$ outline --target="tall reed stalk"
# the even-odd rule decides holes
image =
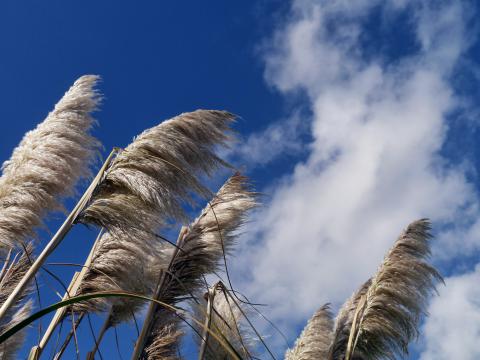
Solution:
[[[82,210],[83,210],[89,201],[96,187],[102,179],[105,171],[113,157],[117,151],[113,150],[104,163],[97,175],[59,229],[35,260],[23,277],[7,298],[0,308],[0,319],[3,318],[8,310],[15,302],[41,267],[47,258],[63,240],[74,224]]]
[[[36,229],[43,225],[44,218],[51,212],[63,209],[62,199],[75,194],[75,185],[82,179],[90,176],[90,167],[97,155],[100,143],[89,134],[94,121],[90,114],[98,107],[100,97],[94,86],[99,81],[97,76],[87,75],[79,78],[65,94],[45,120],[33,130],[26,133],[19,145],[15,148],[10,159],[4,162],[0,179],[0,253],[4,255],[15,249],[29,249],[26,255],[30,258],[34,242],[30,241],[36,237]],[[15,282],[11,282],[8,289],[4,288],[0,290],[1,302],[0,321],[5,322],[11,309],[20,306],[21,301],[36,270],[28,267],[23,271],[17,271]],[[4,351],[2,358],[8,359],[13,353],[14,346],[9,346],[9,356]],[[22,309],[22,316],[26,315],[30,304]],[[21,279],[24,274],[29,274],[27,278]],[[17,341],[20,342],[21,337],[17,336]]]
[[[62,321],[68,312],[68,308],[64,307],[57,310],[49,325],[45,331],[41,340],[38,345],[34,347],[31,351],[29,360],[31,359],[34,360],[40,357],[41,354],[47,344],[60,321]],[[93,256],[94,251],[98,241],[102,235],[103,231],[101,230],[94,243],[85,263],[80,272],[75,272],[65,294],[63,299],[67,299],[71,297],[76,296],[80,287],[84,277],[88,269],[90,268]]]
[[[207,347],[209,339],[209,332],[207,331],[211,329],[212,317],[212,313],[215,299],[216,291],[215,287],[210,288],[206,294],[207,300],[205,318],[204,323],[204,327],[201,333],[201,343],[199,351],[198,360],[204,360]]]

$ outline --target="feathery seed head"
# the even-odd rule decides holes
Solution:
[[[328,358],[330,360],[343,360],[347,350],[347,346],[356,310],[359,305],[360,300],[364,297],[371,283],[371,279],[369,279],[342,305],[336,317],[332,341],[330,346]]]
[[[8,339],[1,344],[0,345],[0,359],[5,360],[13,360],[17,359],[16,353],[20,350],[25,340],[26,334],[26,327],[23,330]],[[8,322],[0,327],[0,331],[3,332],[27,318],[31,314],[32,306],[32,301],[30,300],[18,308]]]
[[[160,308],[157,313],[157,319],[156,326],[151,335],[153,340],[145,349],[145,356],[141,359],[154,360],[176,360],[181,359],[179,352],[179,346],[183,332],[180,328],[180,322],[178,317],[170,311]]]
[[[179,281],[173,280],[164,293],[165,298],[172,299],[178,296],[186,296],[185,289],[189,289],[192,293],[203,286],[202,276],[216,271],[223,258],[224,253],[228,255],[234,247],[237,231],[243,224],[249,211],[256,206],[256,194],[250,191],[247,178],[237,173],[229,178],[197,218],[191,223],[181,243],[181,250],[177,252],[169,271],[174,274]]]
[[[293,348],[287,350],[285,358],[287,360],[308,360],[327,359],[329,349],[333,336],[333,323],[332,314],[329,308],[328,303],[319,309],[308,322],[298,339],[297,339]]]
[[[79,179],[90,176],[89,166],[96,157],[100,143],[89,134],[94,121],[90,114],[97,107],[100,97],[94,86],[98,80],[97,76],[88,75],[78,79],[49,114],[46,119],[33,130],[28,132],[14,151],[10,159],[2,165],[3,174],[0,178],[0,250],[5,253],[11,247],[19,247],[27,239],[34,236],[34,229],[42,225],[42,219],[48,212],[62,209],[60,198],[74,194],[74,188]]]
[[[153,294],[155,284],[158,280],[158,276],[154,277],[150,267],[153,263],[159,268],[166,268],[168,264],[168,258],[172,251],[169,247],[149,233],[133,229],[129,232],[112,230],[103,234],[97,242],[90,268],[88,269],[77,293],[78,295],[102,291],[124,291],[149,296]],[[105,311],[113,305],[112,326],[120,322],[128,320],[144,303],[134,299],[121,298],[105,299],[99,298],[75,304],[74,309],[79,312],[98,312]]]
[[[356,319],[348,335],[353,341],[352,359],[395,359],[399,356],[408,354],[408,343],[418,336],[418,327],[421,316],[426,314],[427,303],[430,295],[435,292],[435,286],[442,278],[435,268],[428,263],[430,252],[429,241],[431,237],[430,232],[430,224],[428,220],[422,219],[412,223],[405,229],[387,254],[382,264],[366,289],[362,289],[354,311]],[[333,357],[334,360],[343,359],[343,357]]]
[[[30,266],[33,247],[30,242],[21,254],[19,253],[11,259],[11,253],[5,258],[5,262],[0,275],[0,306],[4,303],[8,297],[28,270]],[[9,309],[6,314],[0,321],[0,334],[24,319],[30,314],[32,307],[32,303],[30,300],[25,302],[25,298],[31,290],[27,288],[17,300],[12,308]],[[21,347],[24,341],[26,330],[25,328],[21,332],[11,337],[0,345],[0,359],[16,359],[15,354]]]
[[[160,300],[173,305],[182,300],[183,297],[192,295],[201,289],[203,284],[202,280],[204,276],[216,270],[224,256],[224,251],[228,253],[233,249],[236,231],[243,223],[249,210],[256,206],[255,194],[249,190],[247,178],[237,173],[229,178],[215,196],[204,209],[198,218],[191,223],[178,245],[180,249],[174,253],[167,272],[174,275],[165,277],[161,286]],[[159,307],[153,316],[152,332],[148,337],[144,348],[147,359],[158,359],[149,353],[149,349],[155,348],[160,349],[157,345],[161,343],[160,335],[169,323],[165,321],[165,310]]]
[[[90,204],[81,216],[81,222],[98,224],[107,228],[113,227],[129,229],[133,227],[151,230],[152,222],[156,222],[159,227],[167,220],[185,220],[186,216],[182,207],[184,203],[192,203],[194,193],[205,197],[211,193],[199,182],[198,175],[209,175],[220,166],[228,165],[215,154],[215,146],[224,146],[230,138],[230,125],[235,116],[225,111],[199,110],[182,114],[143,132],[123,151],[119,154],[108,171],[105,179],[99,187]],[[138,211],[143,212],[140,217]]]

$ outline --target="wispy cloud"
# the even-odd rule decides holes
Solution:
[[[341,1],[319,2],[308,0],[293,1],[288,21],[277,30],[264,54],[267,81],[287,96],[293,92],[301,91],[306,93],[312,116],[302,121],[311,122],[311,142],[307,159],[297,164],[293,173],[285,175],[285,180],[273,189],[271,200],[251,226],[251,231],[245,240],[241,268],[249,269],[248,280],[241,285],[256,301],[271,304],[269,315],[286,328],[293,329],[312,314],[319,305],[332,300],[337,305],[373,273],[400,230],[411,221],[423,217],[431,217],[442,241],[437,242],[435,254],[447,262],[451,260],[450,248],[462,248],[462,238],[455,235],[470,232],[470,250],[479,248],[478,224],[478,192],[467,179],[465,166],[456,165],[440,153],[449,138],[449,116],[461,106],[462,100],[452,86],[450,80],[457,70],[456,66],[473,38],[465,29],[467,13],[461,2],[391,1],[387,3],[372,1]],[[411,32],[409,40],[414,50],[390,59],[381,51],[373,51],[365,46],[366,41],[378,45],[365,26],[370,15],[377,10],[395,26],[400,15],[408,19],[406,26]],[[252,135],[252,141],[261,142],[260,135]]]
[[[478,301],[480,294],[480,267],[477,266],[473,272],[451,277],[447,279],[446,286],[440,292],[440,296],[432,301],[430,308],[430,317],[423,330],[426,335],[426,341],[425,350],[421,357],[421,360],[440,360],[453,359],[472,360],[480,358],[480,350],[478,346],[480,330],[480,305]]]
[[[306,153],[306,146],[302,142],[302,138],[308,131],[310,123],[302,117],[300,112],[298,110],[285,119],[272,123],[262,131],[252,134],[230,151],[228,155],[235,162],[239,162],[243,165],[248,165],[248,169],[251,170],[256,167],[260,167],[265,166],[280,159],[284,160],[286,156],[292,158]]]

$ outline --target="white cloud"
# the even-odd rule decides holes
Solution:
[[[443,3],[434,7],[427,2],[392,2],[387,5],[389,12],[408,11],[421,49],[416,53],[387,65],[381,60],[382,54],[367,61],[359,41],[362,30],[362,20],[376,3],[372,1],[341,1],[319,2],[301,0],[294,2],[290,21],[274,35],[272,46],[265,53],[267,81],[285,94],[300,90],[307,92],[313,114],[311,151],[306,161],[298,163],[293,174],[287,175],[282,183],[273,190],[271,202],[256,216],[258,220],[252,225],[241,256],[237,260],[238,269],[249,269],[242,287],[256,301],[271,304],[269,315],[278,323],[290,329],[311,315],[316,308],[326,302],[340,303],[374,271],[402,228],[411,221],[423,217],[432,218],[436,226],[458,223],[455,234],[475,231],[478,214],[478,194],[466,178],[464,168],[450,163],[439,153],[448,137],[447,115],[460,104],[447,79],[466,46],[460,2]],[[440,243],[448,250],[455,247],[457,255],[462,255],[462,239],[442,233]],[[471,235],[469,249],[478,249],[480,238]],[[450,256],[438,246],[434,252],[445,260]]]
[[[242,166],[247,164],[250,171],[257,166],[264,166],[282,157],[284,158],[290,156],[299,155],[305,152],[305,147],[301,141],[301,137],[307,131],[309,124],[303,120],[299,112],[294,112],[291,116],[283,120],[276,122],[270,124],[267,128],[260,132],[252,134],[229,154],[227,156],[233,158],[240,157]]]
[[[474,272],[446,279],[446,287],[440,288],[440,297],[434,299],[430,307],[430,315],[423,329],[426,336],[425,348],[420,360],[448,360],[453,359],[472,360],[480,358],[479,338],[480,334],[480,267],[477,267]]]

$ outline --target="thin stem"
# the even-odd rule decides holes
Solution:
[[[248,317],[247,315],[237,302],[234,297],[230,297],[232,301],[233,301],[235,305],[241,313],[251,328],[255,333],[258,338],[269,354],[272,358],[274,360],[276,360],[276,358],[266,343],[261,335]]]
[[[57,325],[61,320],[66,312],[67,308],[63,308],[56,312],[44,334],[38,346],[38,357],[41,353],[45,347],[51,336],[54,332]],[[79,272],[75,272],[71,282],[65,294],[61,300],[66,300],[72,296],[76,295],[73,290],[74,290],[78,278]]]
[[[64,318],[60,323],[60,325],[57,332],[57,336],[55,344],[52,348],[51,351],[49,358],[53,358],[57,351],[59,345],[64,323]],[[76,323],[79,321],[76,321],[74,326],[76,326]]]
[[[120,360],[123,360],[123,358],[121,354],[120,347],[119,343],[118,332],[116,327],[114,327],[115,343],[116,343],[117,353],[119,357]]]
[[[60,321],[63,316],[64,311],[59,316],[60,312],[58,310],[52,319],[52,320],[43,337],[40,341],[38,345],[33,347],[32,348],[29,355],[29,360],[35,360],[39,359],[43,349],[44,349],[48,340],[53,333],[55,329],[55,325]],[[75,272],[73,279],[69,286],[66,290],[66,292],[62,299],[63,300],[70,298],[70,293],[75,284],[75,282],[79,273]],[[67,308],[60,309],[66,311]]]
[[[240,331],[239,325],[229,300],[230,295],[224,285],[221,281],[219,286],[218,286],[222,292],[223,296],[224,296],[229,308],[230,315],[232,319],[235,326],[236,335],[237,334],[244,352],[251,360],[252,356],[248,350],[244,342],[242,335]],[[226,323],[225,319],[224,322]]]
[[[84,316],[83,312],[82,314],[80,314],[75,323],[72,327],[60,349],[54,356],[54,360],[59,360],[64,353],[70,341],[73,336],[76,329],[77,329],[81,322]]]
[[[78,340],[76,331],[74,318],[72,313],[72,328],[74,341],[76,354],[77,359],[79,360],[79,351]]]
[[[96,246],[103,232],[103,228],[99,233],[94,243],[82,269],[80,272],[75,272],[71,282],[63,299],[66,299],[72,296],[76,296],[85,275],[91,264]],[[39,356],[47,344],[59,322],[64,318],[67,310],[67,308],[61,308],[56,311],[55,315],[49,325],[38,347]]]
[[[3,279],[7,266],[9,263],[12,252],[12,249],[10,248],[6,257],[3,264],[2,268],[0,272],[0,278],[3,283]]]
[[[78,216],[87,204],[97,186],[101,181],[105,172],[113,157],[117,153],[117,149],[113,149],[105,162],[102,166],[95,178],[80,199],[65,221],[53,237],[40,254],[24,276],[0,308],[0,319],[2,319],[10,308],[24,291],[28,284],[40,269],[47,258],[56,248],[66,236],[74,224]]]
[[[7,280],[10,274],[13,270],[18,257],[20,253],[16,253],[13,259],[4,271],[3,275],[0,282],[0,287],[3,287],[4,284]]]
[[[34,279],[36,292],[38,303],[39,306],[42,307],[42,303],[41,298],[37,276],[35,275]],[[24,242],[21,242],[22,247],[24,251],[24,253],[27,258],[30,265],[31,266],[32,265],[32,261],[27,247]],[[42,335],[42,322],[40,321],[38,325],[38,340],[39,342]]]
[[[106,332],[110,329],[111,325],[112,308],[110,308],[110,310],[104,323],[98,335],[97,339],[95,339],[95,345],[93,350],[89,352],[87,356],[87,360],[94,360],[94,357]]]
[[[209,333],[212,317],[212,312],[214,301],[216,291],[215,287],[208,289],[207,298],[208,298],[206,315],[202,332],[201,345],[198,358],[200,360],[204,360],[206,348],[208,343]]]
[[[345,360],[350,360],[352,357],[358,340],[358,336],[363,318],[358,318],[360,311],[364,311],[363,310],[366,303],[366,295],[361,297],[358,303],[355,311],[353,320],[349,335],[346,352]]]
[[[147,336],[150,332],[153,322],[154,315],[157,308],[157,304],[155,302],[151,302],[146,316],[143,324],[141,332],[136,342],[134,350],[132,355],[131,360],[136,360],[140,359],[144,349],[147,338]],[[178,252],[181,247],[181,243],[188,229],[187,227],[183,226],[180,231],[177,241],[177,245],[171,258],[168,268],[170,271],[171,266],[176,258]],[[169,271],[163,271],[162,271],[153,299],[158,300],[160,297],[166,283],[167,275],[169,275]]]

